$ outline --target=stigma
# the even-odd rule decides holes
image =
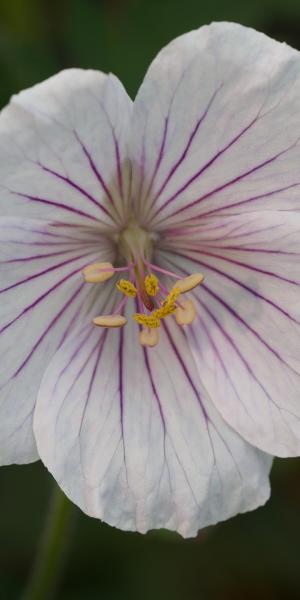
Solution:
[[[152,252],[153,238],[133,221],[120,236],[119,243],[119,253],[126,265],[121,267],[115,267],[109,262],[94,263],[85,267],[82,272],[84,278],[87,283],[103,284],[111,278],[123,274],[115,283],[116,288],[122,297],[112,314],[96,316],[93,320],[94,325],[103,328],[119,328],[126,325],[127,320],[123,313],[129,300],[134,300],[135,309],[132,313],[132,318],[140,327],[138,339],[141,346],[154,347],[159,343],[159,331],[162,321],[167,318],[175,318],[178,325],[183,326],[190,325],[196,317],[196,310],[193,300],[189,297],[183,297],[203,282],[204,276],[200,273],[193,273],[183,278],[150,262]],[[160,280],[163,275],[164,280],[174,279],[174,283],[168,289]]]

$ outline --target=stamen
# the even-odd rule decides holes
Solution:
[[[141,345],[144,346],[153,347],[157,345],[159,340],[159,332],[157,328],[156,329],[152,328],[152,329],[144,327],[143,328],[139,334],[139,340]]]
[[[191,324],[194,320],[196,315],[196,311],[195,306],[192,300],[188,299],[180,302],[180,307],[179,305],[176,309],[175,318],[178,324],[183,325],[187,325]]]
[[[94,318],[93,321],[94,324],[100,327],[111,328],[116,328],[124,326],[127,322],[127,320],[124,316],[117,314],[113,314],[111,315],[104,315]]]
[[[120,279],[117,283],[116,285],[117,289],[125,295],[129,297],[136,297],[137,291],[137,289],[131,281],[124,279]]]
[[[185,293],[190,291],[196,287],[203,282],[204,278],[204,276],[200,273],[194,273],[184,278],[177,281],[173,289],[175,288],[179,288],[180,293]]]
[[[83,269],[82,273],[86,282],[91,283],[99,283],[104,282],[114,276],[115,270],[112,264],[108,262],[103,262],[101,263],[94,263],[89,265]]]
[[[147,315],[142,313],[136,313],[133,315],[133,319],[138,323],[147,327],[151,329],[160,327],[160,319],[152,313],[151,315]]]
[[[158,279],[154,274],[151,274],[146,276],[144,281],[147,294],[150,296],[156,296],[158,292],[159,288]]]
[[[176,311],[177,306],[175,303],[177,299],[180,294],[180,289],[175,286],[168,295],[164,302],[162,303],[161,307],[152,312],[152,316],[154,316],[160,319],[168,316],[172,314]]]

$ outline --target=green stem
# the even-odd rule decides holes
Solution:
[[[22,600],[47,600],[54,597],[54,592],[57,586],[69,543],[70,534],[70,530],[73,514],[73,505],[56,485],[50,505],[49,513],[46,520],[45,527],[40,542],[34,566],[24,594]]]

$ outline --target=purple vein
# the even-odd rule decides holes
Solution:
[[[295,286],[299,286],[300,284],[295,280],[290,279],[276,273],[242,262],[225,256],[202,250],[201,249],[201,254],[218,259],[225,262],[236,265],[243,268],[251,270],[251,271],[261,273],[268,276],[273,277],[280,280]]]
[[[86,190],[67,176],[65,176],[53,170],[39,162],[35,164],[37,164],[41,169],[59,179],[80,193],[92,203],[99,208],[108,216],[113,220],[108,210],[104,207],[100,201],[96,199]]]
[[[169,329],[164,321],[162,324],[167,336],[170,345],[178,362],[179,362],[187,380],[194,393],[201,408],[204,417],[206,422],[209,420],[207,413],[203,404],[199,393],[183,360],[181,355],[177,348]]]
[[[118,211],[113,197],[101,174],[99,170],[96,166],[89,151],[80,139],[76,131],[74,131],[74,135],[78,142],[81,148],[89,163],[90,167],[96,178],[100,184],[102,189],[116,211],[119,217],[122,218]],[[114,220],[112,216],[109,211],[105,207],[105,212]]]
[[[296,145],[292,143],[292,145],[273,156],[267,159],[263,162],[255,166],[241,174],[212,190],[208,192],[199,198],[183,206],[172,213],[167,217],[158,222],[163,221],[180,213],[186,210],[191,208],[217,193],[217,192],[222,191],[241,181],[250,175],[260,170],[266,166],[272,163],[289,151]],[[153,216],[153,218],[171,201],[175,198],[172,197],[158,209]],[[185,186],[176,194],[176,198],[180,192],[188,186]]]
[[[121,164],[119,145],[115,135],[114,130],[112,130],[114,141],[116,159],[117,167],[117,172],[119,188],[121,197],[123,198],[123,180]]]
[[[79,209],[68,206],[63,203],[54,201],[52,200],[46,199],[28,194],[14,191],[11,191],[12,194],[16,195],[25,199],[44,204],[48,205],[74,213],[78,216],[82,216],[91,220],[96,221],[100,221],[106,225],[106,223],[100,219],[97,218]]]
[[[215,292],[204,283],[200,286],[212,297],[240,323],[253,334],[255,338],[259,340],[261,344],[265,347],[282,363],[291,371],[299,377],[299,373],[288,364],[282,357],[263,337],[242,317],[236,312],[234,308],[230,305],[222,298]],[[167,259],[166,261],[172,265],[174,264],[171,260]],[[183,271],[185,269],[180,269]]]
[[[217,318],[201,299],[198,297],[196,297],[197,302],[198,302],[211,318],[214,323],[215,323],[222,334],[234,349],[249,373],[254,379],[256,381],[267,397],[270,400],[275,404],[266,389],[254,373],[250,365],[246,360],[241,352],[233,340],[233,339],[223,327]],[[188,273],[182,269],[183,272]],[[206,291],[208,291],[205,286]]]
[[[151,190],[156,176],[162,161],[164,154],[164,150],[166,142],[169,122],[169,113],[168,115],[165,119],[161,142],[156,162],[154,170],[148,187],[145,195],[146,199]],[[149,208],[150,211],[152,207],[152,203]]]
[[[83,367],[79,372],[76,379],[80,376],[83,370],[87,365],[90,359],[93,355],[98,345],[98,353],[97,351],[95,362],[91,376],[83,409],[82,413],[78,435],[80,436],[85,417],[86,412],[91,395],[93,388],[102,353],[103,351],[108,330],[105,330],[101,338],[94,347]]]
[[[123,373],[123,364],[124,356],[123,358],[124,348],[124,333],[123,328],[120,329],[119,346],[119,368],[118,372],[119,384],[119,394],[120,416],[120,422],[122,438],[124,458],[126,476],[127,478],[126,454],[125,448],[124,425],[124,396]]]
[[[148,353],[147,348],[143,347],[144,360],[146,368],[149,378],[152,390],[157,403],[158,408],[162,422],[163,426],[164,432],[166,432],[166,425],[163,411],[162,407],[156,387],[154,381],[153,375],[150,367]]]
[[[52,287],[47,290],[40,296],[18,314],[13,320],[9,322],[0,329],[0,334],[2,333],[12,325],[20,318],[22,317],[28,312],[34,308],[42,301],[51,293],[73,276],[73,275],[78,274],[82,267],[80,267],[69,273],[62,279],[55,283]]]
[[[24,367],[26,366],[41,343],[45,338],[49,332],[56,323],[65,312],[72,304],[79,294],[83,288],[85,282],[83,282],[71,297],[67,301],[63,306],[61,310],[55,316],[39,338],[34,345],[29,353],[15,372],[11,378],[17,377]]]
[[[232,378],[228,370],[220,352],[216,344],[215,343],[210,331],[201,315],[198,315],[198,318],[201,324],[202,329],[204,330],[208,340],[220,364],[222,369],[234,392],[238,400],[242,402],[241,398],[239,394]],[[193,329],[191,329],[191,334],[193,338],[194,342],[198,348],[198,342],[195,333]],[[244,403],[242,403],[245,410],[248,416],[253,420],[253,418]],[[199,303],[202,305],[201,301],[198,299]]]
[[[284,191],[291,189],[300,185],[300,183],[296,183],[287,186],[258,195],[254,196],[238,202],[229,204],[222,206],[218,207],[200,215],[202,219],[202,217],[206,217],[218,212],[221,211],[238,206],[242,206],[242,205],[250,203],[254,201],[270,197]]]
[[[154,198],[149,210],[151,210],[153,206],[160,196],[168,183],[182,163],[183,163],[187,156],[193,141],[202,123],[206,118],[213,103],[219,91],[222,86],[221,84],[211,97],[207,106],[205,110],[201,116],[196,123],[189,137],[185,147],[182,153],[174,165],[173,165],[168,174]]]
[[[295,323],[299,325],[300,322],[290,315],[290,313],[282,308],[274,302],[257,291],[253,289],[247,285],[226,272],[221,270],[214,266],[210,265],[204,261],[189,257],[183,254],[175,253],[179,256],[191,260],[197,264],[202,266],[225,278],[239,286],[251,294],[255,297],[261,299]]]
[[[58,263],[39,272],[29,276],[7,287],[0,290],[0,294],[4,292],[8,291],[32,280],[49,273],[64,266],[81,259],[87,256],[90,256],[91,252],[86,252],[85,254],[81,254],[66,260],[60,263]]]
[[[75,252],[75,248],[70,248],[72,249],[63,249],[59,251],[55,252],[36,255],[32,255],[27,257],[23,257],[14,259],[10,259],[5,261],[0,261],[0,264],[9,264],[22,262],[33,261],[42,259],[55,257],[61,255],[73,253]]]
[[[208,308],[204,302],[197,298],[198,303],[200,304],[205,311],[211,318],[223,336],[235,351],[238,356],[248,372],[253,378],[259,386],[263,391],[268,399],[272,401],[275,404],[270,395],[266,389],[257,377],[253,371],[250,365],[235,343],[233,339],[224,328],[219,321],[212,311]]]
[[[253,125],[258,121],[257,115],[250,123],[225,146],[220,150],[198,171],[176,192],[167,200],[160,206],[154,214],[154,217],[169,204],[174,200],[184,191],[199,177],[216,162],[219,158],[221,156],[239,140],[246,132],[250,130]],[[187,151],[184,157],[185,158]]]
[[[234,318],[253,334],[256,339],[258,339],[261,344],[283,364],[291,371],[299,377],[299,373],[288,364],[282,357],[277,350],[276,350],[243,318],[223,299],[215,292],[205,284],[203,282],[202,286],[208,293],[211,296],[220,303],[222,307],[226,309]]]

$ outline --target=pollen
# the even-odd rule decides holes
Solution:
[[[82,273],[86,282],[91,283],[101,283],[106,281],[112,277],[115,272],[114,268],[112,264],[108,262],[104,262],[100,263],[94,263],[89,265],[83,269]]]
[[[157,345],[159,341],[159,332],[157,328],[153,328],[151,329],[147,327],[143,327],[141,331],[140,330],[139,339],[140,343],[142,346],[153,347]]]
[[[179,306],[176,308],[175,317],[176,320],[179,325],[187,325],[191,324],[194,320],[196,316],[196,311],[194,303],[191,299],[181,301]]]
[[[182,279],[178,280],[173,288],[173,290],[177,288],[179,289],[180,293],[185,293],[190,291],[199,285],[203,282],[204,278],[203,274],[199,273],[194,273]]]
[[[148,315],[141,313],[136,313],[133,315],[133,319],[139,324],[151,329],[154,329],[160,327],[160,320],[157,316],[152,313],[152,314]]]
[[[151,274],[147,275],[144,281],[146,291],[149,296],[156,296],[159,289],[159,286],[158,279],[155,275]]]
[[[132,298],[136,297],[137,292],[137,288],[135,287],[133,283],[128,280],[124,279],[120,279],[117,283],[116,286],[118,290],[128,297],[132,297]]]
[[[161,319],[166,317],[172,314],[176,311],[177,305],[176,306],[176,301],[180,294],[180,292],[179,288],[175,287],[174,287],[168,295],[162,304],[161,307],[153,311],[152,315]]]
[[[99,316],[93,319],[93,323],[98,326],[100,327],[109,328],[116,328],[124,326],[127,322],[127,320],[123,315],[113,314],[111,315],[105,315]]]

